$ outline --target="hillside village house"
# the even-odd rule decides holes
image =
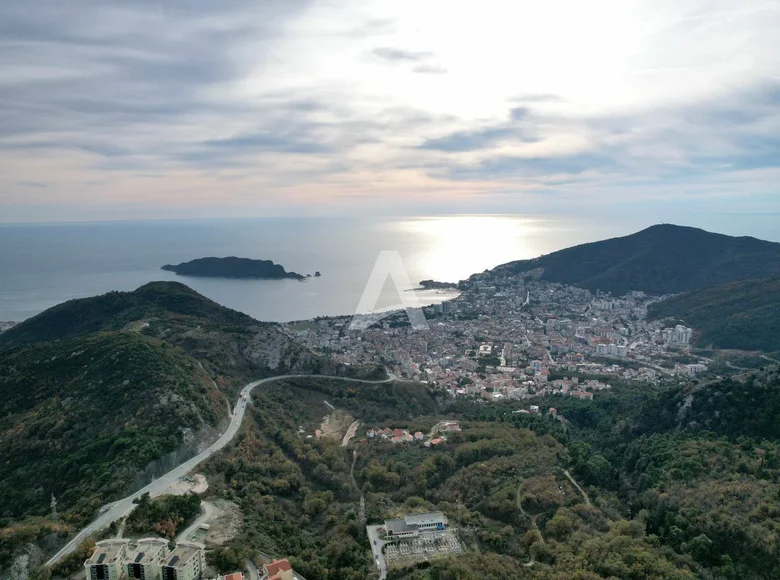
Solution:
[[[294,576],[293,571],[288,559],[283,559],[279,560],[275,560],[263,566],[263,572],[267,579],[268,580],[294,580]]]

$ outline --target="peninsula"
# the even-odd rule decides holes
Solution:
[[[201,277],[241,278],[248,279],[294,279],[301,280],[306,277],[295,272],[287,272],[284,267],[269,260],[258,260],[234,257],[219,258],[213,257],[207,257],[193,260],[175,265],[162,265],[162,270],[171,271],[180,275]]]
[[[418,283],[422,288],[426,290],[437,289],[458,289],[458,283],[436,281],[434,280],[423,280]]]

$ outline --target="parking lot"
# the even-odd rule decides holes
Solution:
[[[462,551],[462,547],[453,530],[424,532],[417,538],[406,540],[385,545],[383,552],[384,558],[388,565],[397,564],[407,564],[429,560],[436,557],[458,554]]]

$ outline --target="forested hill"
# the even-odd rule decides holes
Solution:
[[[600,290],[617,295],[636,290],[658,295],[682,292],[729,282],[780,275],[780,244],[749,237],[734,237],[712,233],[696,228],[665,224],[653,226],[631,235],[575,246],[533,259],[512,262],[496,267],[492,273],[515,275],[543,268],[542,279],[555,282],[579,286],[593,291]]]
[[[777,365],[767,361],[767,367],[745,374],[716,381],[675,388],[661,393],[657,399],[643,406],[637,415],[634,424],[634,431],[641,434],[686,430],[690,432],[709,432],[735,441],[743,437],[780,441],[780,371]]]
[[[780,350],[780,277],[737,282],[701,289],[655,303],[649,308],[649,316],[653,319],[672,318],[679,319],[696,329],[695,342],[701,346],[711,346],[720,348],[776,351]]]
[[[119,330],[129,323],[142,319],[160,316],[179,315],[202,319],[215,326],[226,325],[249,328],[260,324],[246,314],[224,307],[201,295],[185,285],[177,282],[151,282],[131,292],[110,292],[100,296],[70,300],[55,306],[17,325],[0,335],[0,345],[21,344],[79,336],[100,331]]]
[[[221,306],[184,285],[176,282],[151,282],[131,292],[111,292],[101,296],[65,302],[19,324],[0,336],[0,350],[11,346],[88,335],[98,332],[138,331],[182,348],[201,363],[223,389],[232,395],[246,382],[274,374],[294,373],[361,376],[371,378],[384,377],[383,370],[372,367],[363,369],[337,364],[326,357],[315,355],[283,334],[275,324],[259,322],[244,314]]]
[[[3,450],[0,466],[0,518],[47,514],[52,493],[58,498],[61,513],[74,520],[89,519],[98,507],[127,493],[136,476],[146,465],[167,453],[175,451],[198,430],[210,427],[215,434],[219,419],[227,414],[224,397],[197,363],[183,351],[137,333],[98,333],[90,336],[9,348],[0,352],[0,446]]]
[[[178,283],[157,281],[130,292],[113,292],[102,296],[66,302],[20,324],[0,337],[0,539],[0,575],[31,541],[44,539],[47,530],[70,534],[93,517],[101,505],[127,495],[134,483],[165,471],[196,453],[196,446],[215,441],[228,414],[228,399],[233,403],[241,386],[265,376],[285,374],[319,374],[385,378],[384,370],[371,366],[356,368],[338,364],[293,342],[273,324],[261,323],[244,314],[223,307]],[[20,521],[24,517],[49,515],[52,493],[58,499],[60,520],[40,519]],[[48,538],[49,548],[61,541]]]

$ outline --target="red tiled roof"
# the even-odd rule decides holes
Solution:
[[[288,559],[282,559],[280,560],[276,560],[264,566],[265,573],[269,576],[273,576],[283,571],[288,571],[292,570],[291,566]]]
[[[224,576],[224,580],[243,580],[243,574],[239,572],[230,574]]]

